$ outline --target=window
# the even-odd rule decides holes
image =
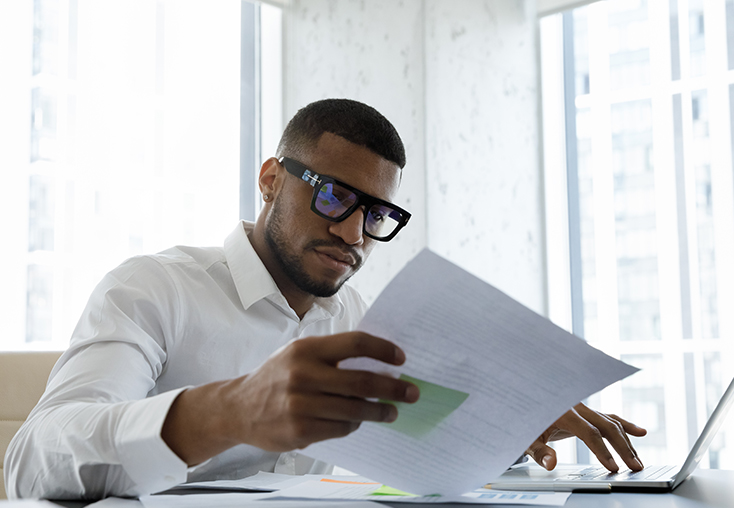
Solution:
[[[3,67],[0,131],[6,141],[0,153],[0,210],[9,226],[4,232],[1,271],[0,321],[4,322],[0,349],[64,349],[89,295],[104,274],[129,256],[156,252],[177,244],[220,245],[239,217],[253,219],[256,212],[255,180],[262,152],[270,156],[281,130],[280,10],[274,7],[233,0],[212,3],[199,0],[142,0],[134,2],[98,2],[94,0],[37,0],[4,4],[0,56]],[[261,38],[261,26],[268,28]]]
[[[734,108],[734,3],[730,0],[607,0],[541,19],[543,102],[546,181],[548,201],[549,272],[562,274],[549,277],[551,318],[604,351],[643,370],[592,397],[589,404],[604,411],[623,415],[649,429],[649,436],[634,443],[645,463],[681,463],[734,374],[734,268],[729,260],[734,259],[734,173],[732,163]],[[734,467],[734,426],[730,420],[704,460],[704,466],[728,468]],[[579,446],[578,459],[590,459]],[[566,146],[560,154],[557,145]]]

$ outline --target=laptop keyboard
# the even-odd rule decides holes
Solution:
[[[640,471],[634,472],[629,469],[615,473],[610,473],[605,467],[600,466],[586,468],[567,475],[558,480],[586,481],[613,480],[657,480],[673,470],[676,466],[655,466],[647,467]]]

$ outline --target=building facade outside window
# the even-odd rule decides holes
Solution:
[[[563,249],[562,243],[568,238],[566,262],[571,259],[568,288],[551,283],[551,296],[570,303],[568,313],[556,305],[555,318],[595,346],[643,370],[593,397],[589,404],[623,415],[651,430],[649,436],[635,443],[645,463],[681,463],[734,374],[734,223],[734,173],[732,163],[734,123],[734,2],[727,0],[607,0],[541,19],[546,144],[558,140],[556,129],[562,129],[566,148],[563,159],[546,150],[547,178],[559,178],[561,165],[568,175],[568,207],[561,212],[549,210],[549,249]],[[704,464],[714,468],[734,468],[734,426],[729,422],[712,446]],[[553,95],[565,95],[565,112],[550,104]],[[557,234],[565,226],[568,234]]]

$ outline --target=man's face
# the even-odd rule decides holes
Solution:
[[[340,222],[330,222],[311,211],[310,206],[314,187],[281,169],[283,177],[282,184],[275,198],[265,224],[265,239],[273,256],[283,272],[297,288],[306,293],[321,297],[331,296],[363,265],[376,241],[363,235],[364,212],[360,207],[348,218]],[[315,148],[297,156],[298,161],[320,174],[330,176],[375,197],[390,201],[395,197],[399,184],[399,167],[367,149],[330,133],[324,133]]]

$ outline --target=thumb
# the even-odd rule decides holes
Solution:
[[[540,440],[536,440],[527,450],[526,453],[530,456],[540,465],[549,471],[554,469],[557,463],[557,459],[555,450]]]

